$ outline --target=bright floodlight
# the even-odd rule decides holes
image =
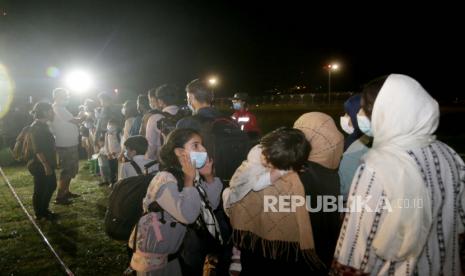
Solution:
[[[66,84],[70,90],[78,92],[83,92],[87,91],[92,87],[93,81],[91,77],[88,73],[84,71],[78,70],[79,71],[74,71],[69,73],[66,78],[65,80]]]
[[[328,69],[334,71],[338,70],[339,66],[339,64],[335,63],[334,64],[330,64],[328,65]]]
[[[214,78],[210,78],[209,80],[209,84],[212,85],[212,86],[217,84],[217,79],[213,77]]]

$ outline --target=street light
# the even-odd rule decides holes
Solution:
[[[335,63],[334,63],[326,66],[326,67],[328,71],[328,103],[331,104],[331,72],[333,71],[337,71],[339,68],[339,64]]]
[[[214,97],[215,97],[214,93],[214,89],[217,84],[218,84],[218,80],[217,77],[210,77],[208,80],[209,85],[211,88],[213,99],[214,102]]]
[[[217,78],[215,77],[213,77],[208,80],[210,85],[213,86],[215,86],[217,83]]]

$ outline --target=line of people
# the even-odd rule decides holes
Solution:
[[[315,111],[302,115],[294,124],[294,129],[282,128],[265,135],[235,172],[223,194],[223,206],[230,219],[232,230],[231,239],[233,243],[230,274],[253,275],[264,272],[273,275],[291,274],[342,275],[385,275],[440,274],[461,275],[459,235],[465,231],[464,163],[453,150],[435,139],[434,133],[439,123],[439,108],[437,102],[414,80],[408,76],[392,74],[375,80],[366,85],[362,93],[350,99],[346,104],[347,115],[341,118],[341,128],[352,136],[345,140],[330,116]],[[312,208],[318,196],[336,196],[345,194],[345,206],[350,206],[357,197],[372,198],[367,204],[375,213],[363,209],[346,213],[342,221],[338,210],[327,212],[308,212],[302,205],[289,212],[264,212],[264,205],[268,196],[309,196]],[[166,266],[138,271],[139,275],[163,275],[171,262],[166,258]],[[386,206],[400,200],[413,202],[420,199],[422,206]],[[190,239],[185,239],[182,245],[192,252]],[[197,122],[190,119],[190,127],[200,129]],[[217,194],[207,197],[217,204]],[[373,205],[381,200],[383,205],[378,209]],[[205,109],[204,113],[211,114],[215,110]],[[347,181],[341,187],[340,176]],[[174,249],[165,256],[178,252]],[[184,258],[180,256],[181,268]]]
[[[405,75],[392,74],[377,79],[367,84],[360,95],[355,95],[344,104],[346,114],[340,118],[340,126],[349,136],[344,139],[331,116],[318,112],[306,113],[299,117],[291,128],[280,128],[263,136],[234,169],[229,178],[217,177],[223,166],[221,159],[229,156],[212,155],[213,138],[206,130],[205,121],[214,121],[222,115],[211,105],[212,95],[205,82],[195,80],[186,86],[187,104],[194,114],[178,120],[174,129],[164,134],[158,122],[181,110],[172,102],[173,91],[169,85],[148,92],[146,99],[151,108],[147,108],[144,97],[139,97],[136,106],[139,114],[130,111],[135,105],[127,101],[122,111],[126,116],[122,138],[112,137],[118,121],[111,117],[110,104],[101,99],[102,110],[95,116],[97,123],[88,138],[99,142],[109,160],[110,181],[115,182],[115,170],[128,177],[138,174],[131,163],[118,164],[119,157],[142,163],[157,159],[160,165],[152,170],[154,176],[141,203],[145,212],[134,228],[129,243],[134,252],[131,258],[131,267],[140,275],[200,275],[214,265],[218,274],[251,275],[257,274],[374,275],[461,275],[460,237],[465,231],[465,163],[451,148],[436,139],[434,135],[439,123],[439,106],[417,81]],[[34,165],[43,168],[35,177],[35,185],[53,178],[53,138],[46,123],[54,118],[50,104],[38,103],[32,111],[35,117],[33,137]],[[337,210],[326,212],[309,212],[304,205],[294,206],[293,211],[265,212],[266,197],[295,197],[310,198],[310,207],[315,208],[320,196],[344,197],[344,206],[349,206],[360,197],[366,199],[366,206],[377,211],[371,212],[363,209],[342,214]],[[407,207],[390,204],[402,200],[422,202],[422,206]],[[80,116],[67,120],[86,121]],[[66,183],[59,183],[63,193]],[[48,213],[46,207],[36,212]],[[216,255],[216,262],[211,261],[211,255]],[[377,202],[382,202],[381,208],[376,208]]]

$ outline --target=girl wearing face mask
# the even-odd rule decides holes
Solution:
[[[344,104],[345,115],[340,118],[340,125],[342,130],[349,135],[345,138],[344,147],[344,153],[338,171],[340,179],[340,187],[341,193],[346,201],[352,180],[357,169],[361,162],[361,158],[368,150],[371,139],[359,128],[357,117],[360,110],[361,98],[361,94],[356,94],[349,98]]]
[[[136,243],[134,243],[134,232],[128,245],[135,251],[131,261],[131,267],[136,270],[138,275],[181,275],[181,267],[177,257],[183,256],[183,264],[190,265],[187,252],[193,254],[198,258],[203,252],[192,252],[196,247],[189,244],[190,239],[184,239],[188,225],[193,224],[203,212],[204,205],[202,201],[203,195],[207,198],[211,208],[216,209],[220,201],[220,194],[223,186],[219,178],[215,177],[212,169],[213,161],[208,158],[207,153],[202,143],[202,139],[197,131],[190,129],[176,129],[168,136],[166,144],[161,148],[160,155],[161,169],[150,183],[142,205],[145,212],[152,211],[142,217],[138,224]],[[184,240],[183,253],[179,252],[180,247]]]

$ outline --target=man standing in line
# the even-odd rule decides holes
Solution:
[[[69,191],[70,182],[75,177],[78,172],[79,164],[79,154],[78,150],[79,138],[79,130],[78,125],[86,119],[84,118],[75,118],[66,108],[69,102],[69,98],[68,91],[62,88],[56,88],[53,92],[53,97],[54,101],[53,106],[53,110],[55,115],[51,127],[55,136],[56,146],[61,172],[60,174],[56,199],[53,203],[65,205],[71,203],[70,198],[78,197],[80,196]]]

